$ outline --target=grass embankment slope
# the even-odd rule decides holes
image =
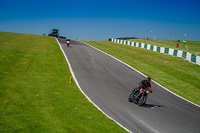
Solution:
[[[51,37],[47,37],[34,35],[17,34],[13,33],[0,32],[0,132],[38,132],[36,133],[43,132],[53,133],[62,132],[116,132],[125,132],[125,130],[120,127],[114,122],[109,119],[93,106],[79,90],[74,82],[70,83],[69,84],[70,74],[67,63],[55,39]]]
[[[135,47],[115,43],[107,41],[83,41],[111,55],[123,61],[151,78],[172,91],[185,98],[199,105],[200,105],[200,66],[197,65],[189,62],[181,58],[175,57],[165,54],[159,53],[152,51]]]

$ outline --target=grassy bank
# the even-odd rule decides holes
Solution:
[[[175,57],[165,54],[163,54],[148,50],[134,47],[115,43],[107,41],[83,41],[121,60],[140,71],[151,78],[172,91],[185,98],[199,105],[200,105],[200,66],[191,63],[181,58]]]
[[[0,106],[0,132],[26,132],[24,133],[33,132],[45,132],[49,133],[78,132],[124,132],[126,131],[109,119],[93,106],[78,89],[74,82],[69,83],[70,73],[68,66],[62,53],[55,39],[51,37],[10,33],[0,32]]]

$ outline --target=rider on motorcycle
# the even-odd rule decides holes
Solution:
[[[139,86],[134,89],[137,91],[142,88],[142,89],[146,89],[148,87],[151,93],[152,93],[151,85],[150,81],[151,83],[151,78],[147,77],[146,79],[142,80],[139,84]]]
[[[66,38],[66,42],[68,48],[69,47],[70,41],[69,37],[67,40]]]

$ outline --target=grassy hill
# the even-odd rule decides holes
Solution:
[[[78,89],[74,82],[69,83],[70,75],[71,75],[64,57],[57,43],[54,38],[42,36],[0,32],[0,132],[51,132],[55,133],[60,132],[127,132],[109,119],[93,106]],[[188,62],[183,59],[138,48],[131,47],[106,41],[84,41],[116,57],[132,66],[145,74],[164,86],[176,93],[200,105],[200,66]]]
[[[109,119],[93,106],[79,90],[74,82],[69,83],[70,75],[71,75],[66,61],[55,39],[51,37],[11,33],[4,32],[0,32],[0,133],[11,132],[22,132],[26,133],[31,132],[61,133],[66,132],[87,132],[127,132],[114,122]]]
[[[195,103],[200,105],[200,66],[197,65],[189,62],[181,58],[176,57],[169,55],[156,52],[148,50],[121,44],[111,42],[107,41],[83,41],[111,55],[119,59],[148,76],[162,85],[167,88],[181,96]]]

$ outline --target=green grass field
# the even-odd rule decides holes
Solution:
[[[200,66],[197,65],[189,62],[181,58],[171,56],[171,55],[164,54],[144,49],[120,44],[107,41],[83,41],[111,55],[119,59],[133,67],[143,73],[170,90],[187,99],[199,105],[200,105]]]
[[[15,132],[22,132],[26,133],[33,132],[38,133],[43,132],[50,133],[79,132],[83,133],[94,132],[127,132],[104,115],[91,104],[79,90],[74,82],[69,83],[70,75],[71,75],[66,61],[55,39],[51,37],[47,37],[34,35],[18,34],[14,33],[0,32],[0,133]]]
[[[200,41],[191,41],[187,40],[186,43],[183,43],[183,42],[181,39],[179,43],[177,40],[153,40],[137,39],[131,39],[127,41],[129,41],[143,43],[157,46],[161,47],[172,48],[174,49],[186,51],[194,54],[200,56]],[[177,47],[176,49],[176,43],[180,44],[179,45],[178,49]]]

